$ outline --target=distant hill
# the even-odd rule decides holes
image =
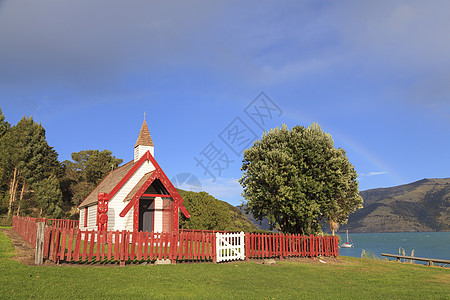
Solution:
[[[229,210],[231,216],[232,224],[232,228],[236,228],[233,230],[238,231],[251,232],[258,231],[259,227],[250,220],[249,220],[247,215],[242,212],[238,207],[235,207],[226,202],[224,202],[224,204]]]
[[[246,213],[246,210],[247,206],[243,204],[242,205],[235,207],[238,209],[245,215],[247,219],[255,225],[258,229],[268,231],[278,232],[278,230],[274,229],[271,230],[270,228],[269,221],[267,218],[264,218],[261,222],[255,219],[252,213],[250,212]]]
[[[387,188],[380,188],[363,191],[360,194],[364,200],[363,205],[365,207],[350,215],[348,224],[341,227],[339,231],[349,230],[351,232],[385,232],[450,231],[450,178],[442,179],[424,179],[413,183]]]
[[[263,220],[264,221],[260,222],[254,218],[253,214],[250,212],[246,213],[247,205],[243,204],[240,205],[235,208],[238,208],[247,218],[250,221],[259,229],[265,230],[269,230],[269,223],[267,218],[263,219]]]

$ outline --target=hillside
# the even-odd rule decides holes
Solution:
[[[251,222],[247,218],[238,208],[231,205],[226,202],[217,199],[205,192],[198,192],[186,191],[178,189],[178,190],[184,201],[184,205],[191,215],[191,219],[186,219],[181,214],[180,223],[181,228],[190,229],[217,230],[238,231],[251,232],[258,231],[258,228]]]
[[[363,191],[360,194],[364,200],[363,204],[364,208],[350,215],[348,224],[341,227],[339,231],[348,230],[351,232],[388,232],[441,231],[450,231],[450,178],[442,179],[424,179],[413,183],[387,188],[380,188]]]

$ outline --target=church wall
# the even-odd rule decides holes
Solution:
[[[132,176],[122,187],[114,196],[109,202],[108,209],[108,230],[133,230],[133,215],[134,209],[132,208],[123,219],[120,215],[119,215],[128,203],[123,201],[125,198],[137,184],[140,180],[145,174],[154,170],[156,168],[149,161],[145,161]]]
[[[81,230],[85,230],[84,224],[85,210],[84,208],[80,210],[79,211],[79,229]]]
[[[88,212],[87,227],[84,226],[85,210],[84,208],[80,210],[79,225],[79,229],[82,230],[97,230],[98,228],[97,223],[96,225],[97,219],[97,205],[93,205],[88,207]]]
[[[97,222],[97,205],[93,205],[93,206],[88,207],[88,229],[91,230],[96,230],[98,229]]]

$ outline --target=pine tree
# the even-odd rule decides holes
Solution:
[[[39,182],[51,176],[61,174],[61,167],[57,158],[57,154],[48,144],[45,137],[45,131],[41,124],[38,124],[33,121],[32,117],[28,118],[25,116],[3,136],[0,148],[0,152],[4,158],[2,161],[2,167],[9,175],[9,192],[8,215],[12,214],[13,209],[16,207],[17,214],[19,214],[25,198],[34,199],[33,195],[29,195],[30,187]],[[20,187],[20,193],[17,192]]]
[[[291,233],[314,234],[319,233],[324,222],[344,224],[347,220],[349,214],[362,207],[362,199],[359,195],[356,171],[350,163],[343,149],[335,149],[331,135],[324,132],[318,124],[312,124],[308,128],[296,126],[290,130],[284,125],[280,128],[276,128],[264,133],[261,139],[255,142],[251,148],[244,151],[244,159],[242,169],[244,173],[240,181],[244,189],[243,195],[247,201],[248,208],[259,221],[266,216],[273,226],[277,226],[282,232]]]
[[[1,151],[1,146],[3,142],[3,138],[10,128],[10,124],[6,121],[0,106],[0,215],[7,211],[7,201],[4,200],[7,195],[8,187],[8,181],[9,175],[5,167],[6,162],[7,158]]]
[[[50,177],[37,182],[33,186],[35,193],[35,197],[37,205],[39,209],[39,216],[42,217],[59,218],[61,214],[62,210],[62,194],[60,188],[59,182],[55,175],[51,175]]]
[[[5,117],[0,106],[0,139],[4,136],[9,129],[10,127],[10,125],[7,121],[6,123]]]

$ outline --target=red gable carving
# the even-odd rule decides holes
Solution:
[[[168,191],[170,196],[186,217],[191,218],[189,213],[182,203],[183,203],[183,199],[161,168],[149,151],[147,151],[142,157],[111,192],[109,195],[110,199],[114,196],[117,191],[122,187],[145,160],[150,160],[155,168],[155,169],[150,176],[146,181],[140,188],[120,214],[120,217],[125,217],[129,211],[139,200],[139,199],[147,189],[151,185],[155,179],[159,179],[163,185]]]

